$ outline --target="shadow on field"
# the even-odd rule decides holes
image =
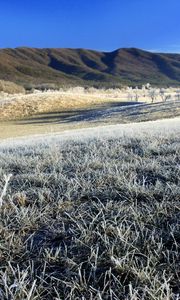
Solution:
[[[82,122],[87,121],[96,121],[100,118],[102,118],[113,110],[113,111],[130,112],[134,106],[138,106],[143,105],[143,103],[133,102],[113,102],[106,104],[99,107],[98,106],[92,109],[87,108],[83,109],[77,109],[65,110],[54,112],[42,113],[19,121],[18,124],[43,124],[54,123],[58,124],[63,123]]]
[[[149,119],[153,119],[154,116],[164,117],[170,117],[175,116],[180,114],[180,101],[170,101],[166,102],[151,103],[135,102],[114,102],[102,105],[100,107],[96,107],[92,109],[75,109],[44,113],[19,121],[18,124],[22,125],[27,124],[64,124],[78,122],[93,122],[102,121],[107,119],[110,120],[114,118],[119,119],[119,121],[127,120],[132,121],[140,121]]]

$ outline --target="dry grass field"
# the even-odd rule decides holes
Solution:
[[[30,94],[22,95],[10,96],[4,99],[0,99],[0,120],[7,120],[18,119],[37,114],[51,112],[71,110],[71,109],[88,108],[106,103],[118,102],[122,100],[113,96],[115,95],[104,94],[104,95],[100,93],[96,94],[90,93],[87,94],[79,92],[62,92],[56,91],[58,92],[49,91],[51,92],[39,92]]]
[[[159,89],[155,90],[155,89],[150,90],[144,89],[113,89],[103,90],[91,88],[87,90],[81,87],[77,87],[66,90],[54,91],[39,92],[41,91],[34,91],[34,93],[27,94],[5,95],[0,95],[0,120],[11,120],[18,119],[43,113],[64,111],[65,110],[73,110],[81,108],[87,108],[98,107],[98,105],[102,105],[111,103],[128,102],[144,102],[148,103],[152,102],[158,102],[162,101],[161,95],[161,91]],[[170,88],[163,91],[163,98],[164,94],[173,100],[180,100],[179,90]],[[151,98],[153,93],[153,101]]]
[[[153,300],[178,300],[180,292],[179,255],[180,251],[179,222],[180,205],[179,200],[179,170],[180,102],[174,93],[171,100],[163,101],[158,98],[152,102],[151,98],[136,97],[116,90],[83,92],[77,88],[72,91],[41,92],[37,91],[31,94],[5,95],[0,97],[0,215],[0,300]]]
[[[69,131],[59,134],[40,135],[35,137],[8,140],[0,142],[0,300],[6,300],[123,300],[178,300],[180,292],[179,254],[180,250],[180,225],[179,154],[180,118],[151,122],[135,123]]]
[[[171,99],[167,101],[162,101],[160,94],[156,93],[156,97],[152,104],[152,99],[148,95],[148,90],[134,90],[130,89],[118,90],[120,89],[99,90],[92,88],[86,89],[79,87],[58,91],[48,91],[44,92],[36,91],[30,94],[14,94],[16,95],[1,94],[0,99],[0,138],[6,138],[16,136],[25,136],[27,135],[61,131],[74,128],[78,128],[108,124],[124,123],[140,121],[155,120],[161,118],[165,118],[174,117],[180,115],[180,102],[176,89],[170,89],[166,90],[163,95],[171,95]]]
[[[119,102],[119,99],[114,99],[114,97],[108,98],[105,94],[105,96],[93,94],[88,95],[79,93],[54,92],[50,91],[45,93],[40,92],[27,95],[17,95],[2,97],[0,101],[0,123],[1,129],[0,134],[0,138],[6,138],[16,136],[21,136],[25,135],[60,131],[67,129],[83,127],[88,125],[81,122],[78,124],[67,122],[52,122],[52,124],[47,121],[52,119],[52,113],[57,116],[56,120],[58,119],[63,120],[64,115],[69,118],[87,111],[91,109],[100,109],[107,105],[110,103]],[[34,120],[39,117],[41,120],[40,124],[35,124]]]

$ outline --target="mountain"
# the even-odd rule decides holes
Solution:
[[[174,54],[154,53],[134,48],[122,48],[112,52],[104,52],[82,49],[65,49],[45,48],[43,49],[22,47],[13,49],[9,48],[5,49],[0,49],[0,79],[7,80],[22,84],[25,86],[47,83],[55,83],[60,85],[64,84],[83,85],[115,86],[128,85],[140,85],[148,82],[154,85],[176,85],[180,84],[180,54]]]

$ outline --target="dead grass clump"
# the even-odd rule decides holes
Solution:
[[[9,94],[16,94],[23,93],[24,95],[25,91],[24,87],[9,81],[0,80],[0,92],[3,92]]]

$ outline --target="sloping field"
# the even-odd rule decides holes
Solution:
[[[55,92],[49,91],[51,92],[42,92],[23,95],[23,94],[16,95],[12,96],[8,96],[8,98],[0,99],[0,120],[9,120],[20,119],[25,117],[29,117],[37,114],[69,110],[73,110],[81,108],[81,109],[96,106],[100,104],[123,101],[119,97],[115,99],[114,95],[98,94],[71,93],[65,92],[58,92],[60,91]],[[123,98],[123,94],[121,97]]]
[[[5,300],[10,299],[14,300],[25,299],[33,300],[72,299],[97,299],[130,300],[134,299],[151,300],[178,299],[180,291],[179,257],[180,249],[180,211],[179,184],[180,118],[176,119],[108,126],[70,131],[59,134],[39,135],[27,138],[12,139],[1,141],[0,148],[0,299]]]
[[[0,138],[4,138],[31,135],[32,134],[51,133],[70,129],[94,126],[141,121],[155,120],[157,119],[175,117],[180,115],[180,100],[176,100],[175,93],[171,95],[173,100],[164,102],[159,99],[154,103],[150,103],[150,99],[143,97],[143,91],[139,90],[140,96],[140,101],[127,101],[128,93],[120,90],[96,90],[89,93],[80,90],[83,88],[76,88],[71,92],[64,92],[60,91],[20,95],[8,96],[0,99]]]

